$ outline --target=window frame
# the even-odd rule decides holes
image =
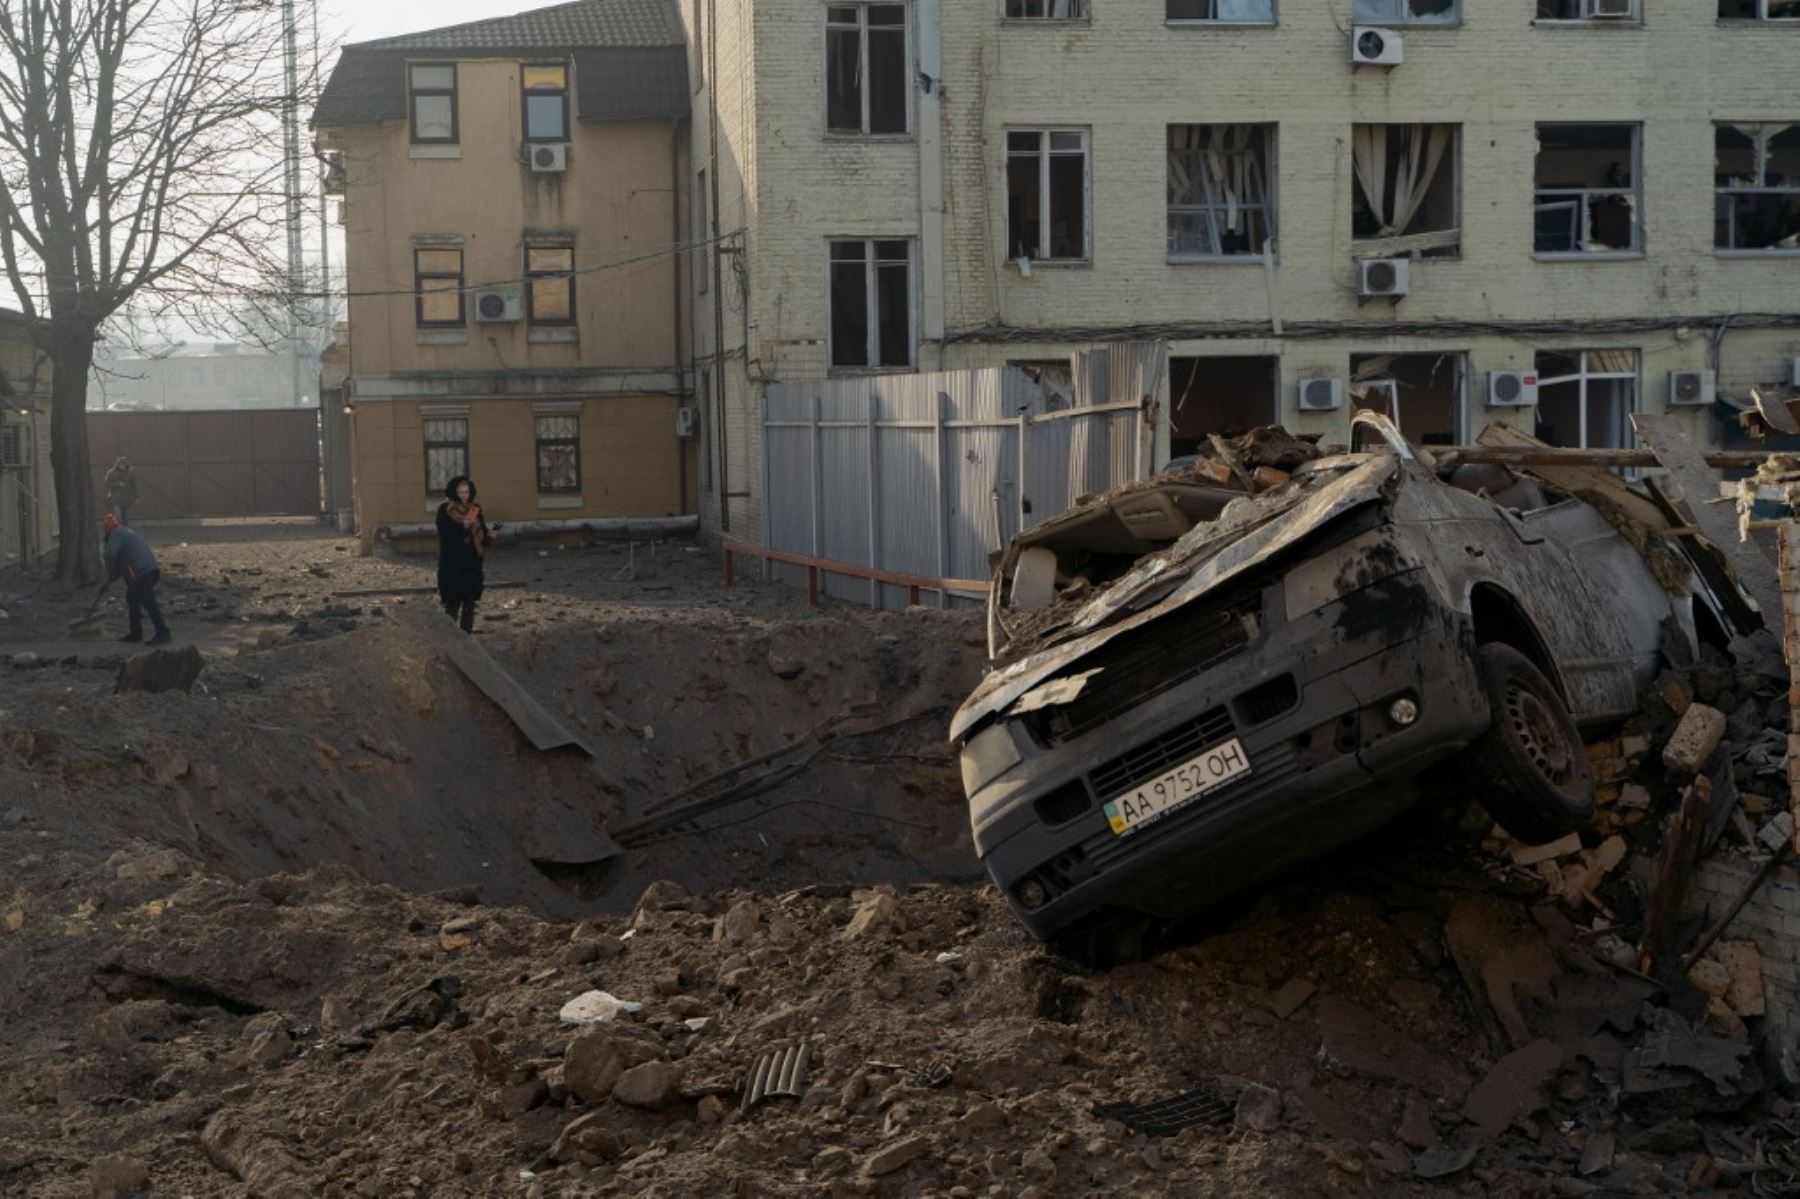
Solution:
[[[427,496],[442,496],[450,480],[460,475],[469,476],[469,423],[467,415],[449,416],[435,416],[421,413],[421,430],[425,475],[425,489]],[[432,477],[432,451],[434,450],[459,450],[461,458],[461,468],[452,470],[440,484],[434,487]],[[460,438],[453,440],[432,440],[431,435],[431,425],[440,423],[453,423],[461,426]]]
[[[32,457],[30,443],[30,426],[12,422],[0,422],[0,470],[25,470],[29,465]]]
[[[1414,234],[1395,234],[1395,238],[1418,237],[1455,230],[1457,237],[1455,245],[1413,251],[1411,256],[1420,261],[1458,261],[1464,258],[1465,231],[1463,218],[1467,210],[1462,153],[1466,143],[1466,127],[1463,122],[1441,121],[1424,122],[1358,121],[1351,124],[1352,134],[1359,128],[1370,127],[1392,130],[1413,125],[1426,130],[1441,126],[1451,130],[1451,143],[1446,153],[1451,173],[1451,230],[1424,230]],[[1368,256],[1368,247],[1393,239],[1376,236],[1357,237],[1354,228],[1359,196],[1367,208],[1369,201],[1356,176],[1352,149],[1350,193],[1351,246],[1353,257]]]
[[[555,62],[520,62],[520,105],[522,141],[526,144],[563,144],[571,141],[570,114],[570,68],[567,61]],[[532,96],[556,96],[561,102],[561,134],[552,138],[531,133],[530,106],[529,101]],[[528,70],[556,68],[563,72],[563,83],[559,89],[551,89],[540,86],[527,86],[525,80]]]
[[[414,245],[413,249],[414,265],[415,328],[427,330],[465,329],[467,325],[466,255],[462,246]],[[457,299],[458,317],[453,321],[428,321],[425,316],[425,304],[426,290],[422,284],[428,279],[436,280],[451,279],[455,281],[454,293]],[[421,270],[420,254],[450,252],[457,253],[459,266],[455,273]]]
[[[859,375],[911,371],[916,369],[918,354],[919,315],[919,260],[914,236],[831,236],[826,238],[825,268],[826,272],[826,363],[828,372],[834,375]],[[832,331],[834,300],[833,274],[837,260],[832,256],[836,246],[859,245],[863,253],[865,318],[867,327],[865,350],[868,361],[862,364],[837,364],[837,340]],[[907,361],[902,364],[880,363],[880,345],[879,268],[883,261],[878,256],[876,245],[883,242],[903,242],[907,248]]]
[[[1015,23],[1028,26],[1083,24],[1091,23],[1092,0],[1066,0],[1073,7],[1079,7],[1080,12],[1065,16],[1016,14],[1011,11],[1014,5],[1040,4],[1048,8],[1057,0],[1001,0],[1002,20],[1007,23]]]
[[[1741,196],[1782,195],[1800,198],[1800,178],[1791,186],[1772,187],[1765,185],[1770,156],[1766,149],[1769,128],[1777,125],[1800,130],[1800,118],[1793,121],[1713,121],[1716,165],[1718,132],[1722,129],[1754,125],[1756,129],[1756,157],[1758,173],[1758,184],[1750,187],[1727,187],[1719,185],[1715,177],[1714,193],[1715,205],[1715,230],[1714,251],[1716,256],[1728,258],[1757,258],[1761,257],[1790,258],[1800,256],[1800,245],[1789,247],[1740,247],[1730,244],[1720,245],[1717,238],[1717,215],[1720,202]],[[1729,206],[1729,227],[1728,242],[1733,241],[1737,224],[1736,205]]]
[[[582,415],[579,411],[569,412],[533,412],[534,450],[534,478],[537,494],[541,496],[557,496],[578,495],[582,493],[581,449]],[[574,478],[572,485],[562,487],[546,486],[542,455],[546,447],[566,446],[573,452]],[[543,432],[543,422],[571,420],[575,423],[573,436],[546,437]]]
[[[1175,17],[1169,15],[1168,8],[1170,0],[1164,0],[1165,11],[1164,22],[1167,26],[1179,28],[1226,28],[1259,29],[1277,27],[1280,22],[1280,0],[1269,0],[1271,16],[1267,19]],[[1216,5],[1218,0],[1209,0]]]
[[[1596,261],[1638,259],[1647,256],[1647,245],[1644,200],[1643,140],[1644,122],[1598,121],[1543,121],[1534,123],[1533,130],[1540,148],[1533,156],[1533,258],[1542,261]],[[1541,150],[1541,130],[1548,128],[1597,128],[1624,127],[1631,129],[1631,173],[1634,184],[1629,188],[1541,188],[1536,181],[1537,155]],[[1583,243],[1591,236],[1589,200],[1596,197],[1623,196],[1631,200],[1632,226],[1632,245],[1625,249],[1547,251],[1536,249],[1536,215],[1548,206],[1538,198],[1547,195],[1558,197],[1554,204],[1575,203],[1578,219],[1576,240]]]
[[[1262,131],[1263,164],[1265,199],[1260,208],[1269,244],[1278,244],[1279,234],[1278,215],[1279,201],[1277,192],[1279,131],[1278,123],[1272,121],[1222,122],[1168,122],[1165,129],[1165,155],[1173,152],[1166,147],[1167,129],[1201,127],[1222,128],[1241,124]],[[1234,206],[1216,201],[1197,205],[1175,205],[1165,200],[1165,229],[1168,236],[1167,261],[1172,264],[1243,263],[1261,264],[1266,254],[1260,245],[1254,251],[1236,252],[1178,252],[1173,245],[1173,218],[1178,207],[1185,213],[1196,213],[1209,217],[1213,225],[1212,240],[1218,239],[1217,216],[1220,211],[1228,211]],[[1165,172],[1169,165],[1165,156]]]
[[[871,132],[872,89],[868,86],[869,64],[869,10],[874,7],[897,7],[903,9],[902,38],[902,76],[911,81],[914,71],[913,11],[910,0],[827,0],[822,9],[821,77],[820,112],[825,139],[895,141],[911,140],[915,135],[914,89],[909,85],[904,88],[904,128],[899,131]],[[832,9],[852,7],[857,10],[860,127],[856,130],[835,128],[831,123],[831,32],[849,27],[832,21]]]
[[[1780,0],[1755,0],[1757,7],[1756,14],[1749,17],[1727,16],[1717,16],[1717,21],[1722,24],[1750,27],[1770,25],[1781,27],[1800,27],[1800,15],[1789,17],[1772,17],[1768,15],[1769,4]]]
[[[406,62],[409,144],[417,146],[447,146],[460,144],[460,75],[456,61],[428,60]],[[420,136],[419,129],[417,99],[422,96],[448,98],[450,105],[450,135],[445,138]],[[448,68],[451,72],[450,88],[419,88],[414,81],[414,71],[419,68]]]
[[[529,327],[544,328],[568,328],[578,324],[575,249],[573,243],[568,241],[526,241],[523,245],[522,267],[526,304],[526,322]],[[561,318],[538,317],[536,310],[536,280],[558,278],[566,280],[568,296],[568,316]],[[532,255],[534,251],[564,251],[570,256],[567,270],[537,270],[532,267]]]
[[[1590,446],[1588,423],[1588,385],[1591,380],[1629,380],[1632,385],[1630,405],[1621,428],[1629,444],[1616,448],[1635,449],[1636,435],[1629,418],[1631,413],[1644,411],[1643,363],[1644,355],[1641,347],[1592,347],[1577,349],[1537,349],[1533,355],[1533,368],[1538,374],[1538,393],[1541,406],[1544,387],[1574,382],[1578,383],[1577,404],[1577,434],[1580,444],[1572,448],[1608,448]],[[1635,369],[1629,372],[1589,370],[1589,356],[1598,353],[1631,353]],[[1577,373],[1545,377],[1538,365],[1541,357],[1552,354],[1579,356]]]
[[[1421,18],[1410,15],[1396,18],[1380,17],[1363,17],[1356,14],[1356,6],[1359,0],[1352,0],[1350,18],[1353,25],[1386,28],[1409,28],[1432,29],[1454,28],[1463,25],[1463,0],[1452,0],[1455,14],[1449,19],[1437,19]],[[1411,0],[1391,0],[1406,6]]]
[[[1644,28],[1643,0],[1635,0],[1635,11],[1633,16],[1626,18],[1583,16],[1569,17],[1548,17],[1533,15],[1532,25],[1553,28],[1572,28],[1605,27]],[[1584,8],[1591,0],[1577,0]]]
[[[1092,266],[1094,259],[1093,152],[1092,126],[1047,125],[1007,126],[1002,131],[1003,143],[1001,192],[1007,197],[1008,219],[1004,229],[1006,262],[1016,262],[1011,252],[1010,203],[1010,164],[1015,155],[1010,143],[1014,134],[1037,134],[1040,139],[1035,155],[1039,165],[1039,238],[1038,249],[1046,252],[1046,257],[1029,256],[1030,266]],[[1050,139],[1054,134],[1077,134],[1081,139],[1081,156],[1083,168],[1083,226],[1082,253],[1076,257],[1049,257],[1051,187],[1050,182],[1050,167],[1053,156]]]

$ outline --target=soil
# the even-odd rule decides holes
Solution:
[[[1442,803],[1188,928],[1165,953],[1106,972],[1087,970],[1031,942],[978,870],[945,723],[983,666],[979,613],[808,608],[802,593],[754,581],[723,589],[715,561],[688,545],[496,550],[484,609],[475,641],[591,750],[539,751],[446,657],[454,631],[428,595],[341,596],[340,592],[429,586],[429,562],[356,558],[349,542],[297,524],[152,527],[178,643],[201,635],[207,664],[192,692],[114,693],[120,646],[62,636],[86,597],[0,596],[0,1195],[1142,1195],[1685,1194],[1770,1182],[1792,1148],[1785,1080],[1761,1058],[1759,1040],[1704,1025],[1701,1011],[1589,953],[1596,915],[1518,867],[1467,808]],[[1222,1118],[1157,1137],[1096,1109],[1199,1090]],[[758,1053],[805,1042],[809,1066],[793,1091],[746,1108],[743,1088]],[[720,771],[768,757],[739,776],[763,788],[643,838],[624,833],[717,791]],[[593,989],[640,1006],[593,1027],[564,1023],[563,1005]],[[1627,919],[1627,867],[1598,890]],[[1656,852],[1655,819],[1623,829],[1643,855]],[[1641,765],[1660,812],[1673,793]]]

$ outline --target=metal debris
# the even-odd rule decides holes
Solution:
[[[936,1060],[923,1068],[908,1074],[905,1081],[908,1086],[924,1088],[937,1088],[949,1084],[954,1071],[948,1063]]]
[[[811,1053],[810,1043],[803,1040],[790,1045],[763,1051],[753,1061],[745,1079],[741,1109],[746,1112],[768,1099],[778,1097],[799,1098],[806,1081]]]
[[[1186,1128],[1206,1124],[1221,1124],[1231,1120],[1234,1112],[1232,1104],[1210,1089],[1202,1087],[1173,1097],[1142,1104],[1123,1103],[1101,1104],[1093,1108],[1096,1118],[1117,1120],[1130,1128],[1152,1136],[1171,1136]]]

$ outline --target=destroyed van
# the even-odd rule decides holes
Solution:
[[[1388,822],[1415,801],[1419,775],[1449,770],[1507,831],[1529,844],[1549,841],[1587,824],[1595,807],[1582,733],[1627,717],[1668,656],[1689,661],[1701,639],[1724,644],[1729,614],[1683,550],[1654,530],[1658,509],[1613,474],[1589,469],[1529,473],[1472,464],[1441,473],[1382,416],[1359,412],[1352,427],[1374,450],[1325,456],[1276,429],[1290,471],[1232,460],[1171,472],[1094,499],[1015,538],[998,562],[989,609],[990,671],[952,720],[976,847],[988,871],[1028,930],[1085,956],[1129,955],[1132,938],[1344,844]]]

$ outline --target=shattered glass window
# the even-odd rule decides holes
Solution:
[[[1547,124],[1538,126],[1534,190],[1534,252],[1548,255],[1633,252],[1642,250],[1642,188],[1639,165],[1640,124]]]
[[[1166,0],[1165,19],[1171,22],[1199,22],[1272,24],[1275,20],[1275,0]]]
[[[1272,196],[1274,125],[1233,125],[1172,125],[1168,127],[1167,190],[1169,257],[1258,256],[1275,234]]]
[[[1355,0],[1353,11],[1355,22],[1394,25],[1417,24],[1454,24],[1460,20],[1460,0]]]
[[[1722,124],[1715,126],[1715,247],[1722,250],[1800,252],[1800,123],[1757,123],[1753,124]]]

